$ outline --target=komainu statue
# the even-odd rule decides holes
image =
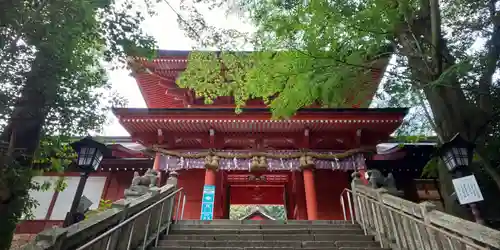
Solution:
[[[152,169],[148,169],[143,176],[140,176],[138,172],[134,172],[134,176],[132,180],[131,186],[127,189],[125,189],[124,193],[125,197],[135,197],[143,195],[147,193],[151,187],[156,187],[157,180],[158,178],[158,174],[156,170]]]
[[[375,169],[371,169],[366,172],[366,178],[368,181],[370,186],[374,188],[381,188],[383,187],[389,190],[397,190],[394,177],[393,177],[392,173],[389,173],[386,178],[383,175],[380,171]]]

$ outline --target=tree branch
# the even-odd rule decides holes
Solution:
[[[18,30],[14,32],[15,37],[7,46],[4,50],[6,52],[0,59],[0,65],[3,64],[9,54],[9,50],[10,51],[17,47],[16,46],[20,39],[21,39],[23,30],[24,30],[26,25],[32,20],[37,18],[41,12],[41,11],[45,6],[48,2],[48,0],[42,0],[35,10],[33,18],[26,18],[26,21],[20,26],[19,30]]]

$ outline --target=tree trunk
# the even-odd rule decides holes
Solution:
[[[473,218],[471,213],[463,206],[459,205],[455,197],[450,195],[454,192],[454,188],[451,181],[452,179],[450,173],[449,175],[447,168],[443,164],[439,163],[438,166],[438,173],[440,189],[441,194],[444,204],[445,211],[450,214],[472,221]]]
[[[42,128],[48,111],[57,92],[58,80],[58,73],[62,64],[56,63],[57,58],[54,58],[54,51],[46,48],[39,48],[36,57],[31,66],[31,70],[26,77],[26,83],[21,92],[21,96],[18,100],[8,125],[1,135],[0,139],[4,141],[10,141],[14,150],[14,156],[11,161],[9,157],[3,156],[5,163],[1,165],[0,186],[0,224],[0,250],[9,250],[15,229],[29,196],[28,191],[31,180],[31,169],[33,156],[38,147],[41,135]]]
[[[441,34],[433,34],[439,31],[439,27],[431,27],[430,12],[430,1],[422,1],[421,11],[411,17],[405,16],[407,21],[400,26],[405,28],[399,31],[396,42],[401,46],[401,52],[408,60],[408,65],[414,80],[414,88],[423,90],[432,111],[437,134],[446,142],[459,132],[466,140],[473,141],[484,133],[481,129],[489,118],[489,114],[469,101],[466,97],[458,82],[457,77],[449,73],[447,79],[436,81],[441,77],[442,73],[454,66],[455,60],[449,51],[446,43],[443,39]],[[439,164],[439,177],[441,184],[442,195],[445,200],[445,208],[446,212],[465,218],[470,219],[469,213],[455,201],[449,198],[453,190],[451,183],[451,176],[445,168]],[[494,170],[489,172],[500,188],[500,176]],[[428,41],[432,41],[436,44],[431,45]],[[434,15],[440,14],[434,10]],[[438,20],[438,15],[433,18]]]

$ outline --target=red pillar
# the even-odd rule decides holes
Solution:
[[[216,171],[214,169],[206,168],[205,176],[204,185],[216,185]]]
[[[205,192],[207,192],[207,196],[211,185],[214,189],[215,188],[216,182],[216,172],[215,170],[208,167],[206,168],[205,177],[203,190],[203,194],[202,198],[201,203],[202,208],[200,212],[200,220],[211,220],[214,218],[215,214],[215,204],[214,204],[216,199],[215,194],[212,196],[214,200],[205,200]],[[209,214],[206,210],[207,207],[211,202],[212,210]],[[207,202],[207,204],[204,203]]]
[[[212,166],[206,165],[203,193],[202,200],[202,207],[200,215],[200,220],[212,220],[215,213],[215,199],[216,201],[215,193],[212,195],[213,200],[205,200],[205,192],[207,192],[207,196],[211,192],[215,192],[215,188],[216,184],[216,169]],[[209,131],[209,142],[211,149],[215,148],[215,132],[212,128]],[[211,203],[212,208],[210,217],[209,215],[208,209]],[[211,189],[214,191],[207,191]],[[210,189],[209,186],[213,186]],[[207,204],[204,203],[207,202]]]
[[[305,192],[306,205],[307,215],[307,219],[310,220],[316,220],[318,219],[317,212],[317,203],[315,185],[313,168],[303,169],[303,173]]]
[[[215,187],[216,179],[216,174],[214,169],[206,168],[205,178],[205,182],[204,185],[214,185]],[[213,129],[209,129],[209,144],[212,149],[215,148],[215,130]]]
[[[368,185],[369,182],[368,181],[365,177],[365,175],[367,171],[364,169],[358,169],[358,173],[360,174],[360,180],[361,180],[363,184]]]

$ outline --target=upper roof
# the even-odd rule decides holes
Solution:
[[[155,59],[151,60],[144,58],[129,58],[129,65],[132,70],[144,99],[149,108],[178,108],[198,106],[210,106],[204,104],[203,100],[195,97],[195,93],[191,90],[179,88],[176,84],[176,80],[181,73],[186,69],[188,62],[188,55],[193,51],[159,50]],[[362,103],[354,96],[346,96],[346,103],[344,107],[367,107],[369,104],[379,84],[389,60],[389,57],[379,59],[371,63],[370,70],[360,76],[360,80],[352,83],[360,85],[356,95],[363,95],[367,97],[362,98]],[[232,97],[218,97],[210,107],[233,107],[234,103]],[[264,103],[260,100],[250,100],[247,104],[248,107],[265,107]],[[198,51],[196,52],[221,53],[218,51]],[[242,53],[253,53],[247,51]]]

